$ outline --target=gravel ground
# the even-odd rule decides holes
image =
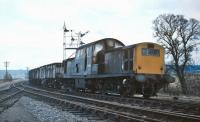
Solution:
[[[14,106],[10,108],[5,111],[0,116],[0,122],[40,122],[93,122],[91,121],[95,122],[98,120],[88,120],[87,117],[81,117],[77,115],[73,115],[73,114],[66,111],[63,111],[55,107],[49,105],[43,102],[35,100],[31,98],[27,97],[22,97]]]
[[[153,97],[151,98],[160,99],[173,100],[187,102],[200,103],[200,97],[196,96],[192,96],[178,95],[171,95],[158,93],[157,95],[159,96]],[[175,98],[177,99],[174,99]]]
[[[0,116],[0,122],[36,122],[38,121],[37,118],[33,117],[31,113],[27,112],[21,100],[19,101],[14,105],[10,108],[4,111]]]

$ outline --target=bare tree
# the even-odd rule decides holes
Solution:
[[[158,42],[163,46],[164,46],[166,50],[166,54],[169,54],[173,59],[172,61],[173,67],[180,81],[182,89],[183,94],[187,94],[187,88],[184,75],[184,70],[191,60],[191,53],[195,48],[197,46],[197,42],[200,38],[200,24],[198,20],[194,19],[187,19],[182,15],[166,14],[164,14],[159,16],[153,21],[154,35],[156,37]]]

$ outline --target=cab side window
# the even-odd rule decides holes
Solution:
[[[104,48],[102,43],[98,43],[94,45],[93,48],[93,63],[96,64],[98,59],[97,60],[97,56],[98,52],[102,51]]]

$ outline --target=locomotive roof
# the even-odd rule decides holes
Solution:
[[[134,48],[139,45],[144,44],[152,44],[157,45],[163,48],[165,48],[160,45],[156,43],[152,42],[139,42],[141,43],[137,43],[135,44],[129,45],[122,47],[114,48],[106,51],[109,52],[110,52],[118,50],[122,50],[128,48]]]
[[[101,39],[87,44],[81,46],[77,49],[81,49],[88,46],[93,45],[99,42],[103,41],[112,40],[119,43],[123,46],[125,46],[122,42],[116,39],[112,38],[103,38],[105,39]]]
[[[138,43],[126,46],[125,48],[128,47],[135,47],[142,44],[152,44],[157,45],[163,48],[164,48],[164,47],[157,43],[151,42],[142,42]]]
[[[68,58],[64,60],[63,61],[63,62],[73,60],[75,58]]]
[[[157,45],[163,47],[157,43],[151,42],[141,42],[133,45],[147,44],[152,44]]]

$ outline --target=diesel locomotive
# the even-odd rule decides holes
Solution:
[[[50,87],[59,88],[70,90],[83,91],[99,93],[117,93],[123,96],[132,96],[135,94],[141,94],[147,98],[154,95],[165,85],[174,81],[169,75],[165,74],[164,48],[160,45],[150,42],[144,42],[132,45],[126,46],[120,41],[116,39],[112,38],[106,38],[91,43],[80,46],[77,50],[74,58],[69,58],[60,63],[54,63],[46,65],[33,69],[29,71],[29,78],[30,82],[36,84]]]

